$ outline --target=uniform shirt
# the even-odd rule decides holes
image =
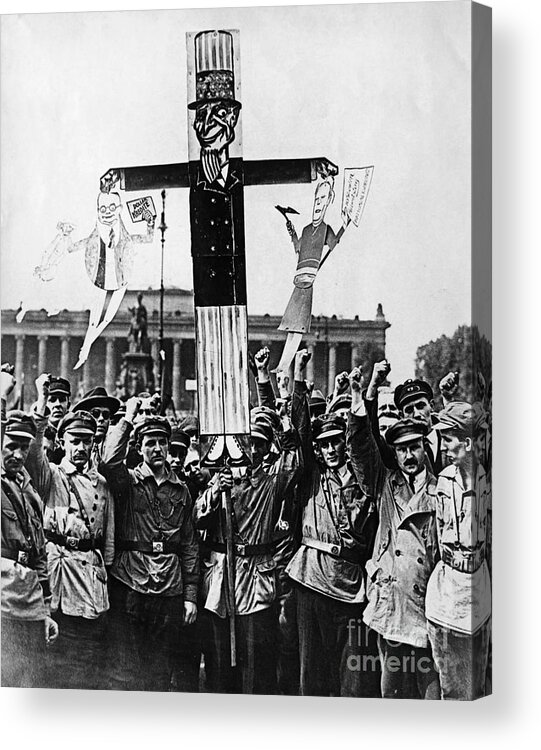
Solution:
[[[303,507],[302,516],[302,534],[304,539],[314,539],[346,548],[349,553],[358,557],[359,563],[302,544],[285,570],[291,579],[311,589],[334,599],[348,603],[361,603],[365,601],[364,562],[371,556],[377,525],[377,511],[372,497],[360,485],[351,464],[344,470],[341,476],[331,471],[322,470],[315,459],[311,441],[310,420],[304,383],[295,382],[292,406],[292,419],[299,431],[304,448],[305,472],[299,485]],[[353,440],[353,450],[357,449],[357,441]]]
[[[197,602],[199,571],[199,553],[192,520],[192,504],[187,487],[169,467],[166,480],[158,484],[149,466],[144,463],[129,471],[123,462],[126,452],[132,425],[123,418],[109,432],[102,456],[103,462],[99,468],[110,484],[115,500],[116,539],[120,542],[110,574],[138,593],[168,596],[183,595],[186,601]],[[151,553],[120,549],[122,540],[143,542],[164,541],[180,545],[180,553]]]
[[[458,553],[486,555],[487,527],[489,522],[490,496],[484,469],[478,465],[471,492],[466,492],[458,467],[450,465],[441,472],[438,479],[436,512],[437,518],[438,542],[441,553],[446,548],[451,552],[455,549]],[[466,634],[473,634],[489,619],[491,612],[491,593],[490,578],[487,560],[483,559],[479,568],[473,573],[464,572],[440,561],[430,578],[426,600],[426,615],[432,622]]]
[[[260,465],[251,472],[237,479],[231,491],[231,499],[234,516],[234,542],[252,545],[269,544],[269,551],[261,554],[246,556],[235,555],[235,612],[240,615],[247,615],[270,607],[277,595],[276,566],[271,547],[275,527],[280,514],[283,499],[288,493],[298,477],[300,465],[300,456],[294,433],[288,430],[282,437],[282,452],[278,460],[269,466]],[[224,618],[227,613],[227,594],[225,582],[226,556],[223,552],[211,551],[209,558],[204,563],[203,593],[205,608]],[[223,543],[225,539],[222,526],[222,514],[220,498],[216,503],[212,498],[212,486],[217,480],[217,476],[195,504],[196,526],[207,531],[207,539]]]
[[[50,591],[41,510],[41,499],[32,485],[28,472],[24,469],[13,479],[6,477],[2,467],[1,518],[1,539],[2,549],[30,551],[32,568],[7,558],[1,557],[1,609],[2,617],[19,620],[44,620],[50,609]],[[28,529],[23,529],[19,520],[19,515],[24,519],[28,519]],[[15,502],[18,507],[18,514],[14,506]]]
[[[47,553],[52,595],[52,611],[58,610],[67,615],[95,619],[109,608],[106,567],[112,564],[114,553],[114,512],[112,495],[104,479],[91,463],[81,472],[64,457],[58,466],[49,462],[43,452],[41,441],[47,420],[34,414],[37,424],[37,436],[31,447],[27,462],[27,467],[44,501],[43,521],[45,530],[80,539],[90,540],[90,534],[71,483],[77,488],[94,538],[99,548],[86,551],[68,549],[51,541],[47,541]]]

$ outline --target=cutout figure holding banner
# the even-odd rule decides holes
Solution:
[[[286,217],[286,225],[298,257],[297,266],[293,282],[294,288],[278,330],[287,331],[287,339],[276,371],[287,372],[304,335],[309,332],[311,324],[313,297],[313,285],[319,270],[340,240],[351,220],[357,227],[363,211],[371,180],[373,167],[345,169],[342,205],[342,215],[343,225],[337,233],[324,221],[327,210],[334,198],[334,179],[330,174],[318,183],[315,193],[311,223],[305,226],[299,239],[291,220]],[[297,211],[277,207],[284,216]],[[322,258],[325,246],[328,250]]]

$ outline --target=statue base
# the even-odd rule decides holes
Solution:
[[[153,394],[155,390],[155,385],[153,369],[153,358],[149,353],[128,351],[123,354],[122,363],[118,382],[117,383],[117,390],[121,391],[124,399],[137,395],[142,392],[146,391]]]

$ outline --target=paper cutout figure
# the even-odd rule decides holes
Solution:
[[[334,197],[334,179],[330,176],[317,183],[315,192],[311,224],[305,226],[299,238],[290,219],[286,219],[286,225],[298,257],[297,266],[293,282],[294,288],[278,330],[288,331],[288,336],[276,371],[287,371],[301,342],[303,335],[309,332],[311,323],[313,296],[313,285],[319,269],[323,252],[325,247],[332,251],[341,238],[349,221],[349,217],[336,235],[332,227],[324,222],[325,214]]]
[[[75,228],[73,224],[60,222],[57,226],[60,232],[44,252],[40,265],[35,270],[35,275],[44,281],[50,281],[55,275],[58,266],[67,253],[73,253],[84,249],[86,274],[97,289],[91,304],[88,327],[75,369],[81,367],[87,359],[92,345],[102,332],[113,319],[120,306],[126,290],[133,260],[134,245],[140,243],[151,243],[153,239],[155,217],[148,209],[144,210],[143,217],[147,224],[147,234],[129,234],[121,218],[122,201],[119,192],[101,190],[97,199],[97,219],[95,228],[89,236],[76,242],[72,240],[71,233]]]

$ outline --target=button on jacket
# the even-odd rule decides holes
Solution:
[[[37,436],[31,447],[27,462],[27,468],[44,501],[43,521],[45,530],[81,540],[91,540],[91,531],[97,547],[86,551],[68,548],[52,541],[47,541],[47,553],[52,595],[52,611],[60,610],[65,615],[94,619],[109,608],[106,567],[112,563],[114,554],[114,512],[112,495],[104,479],[90,463],[82,473],[64,457],[58,466],[50,463],[43,452],[42,439],[47,422],[45,418],[34,415],[37,425]],[[72,482],[77,489],[89,522],[90,530],[85,522]]]
[[[172,596],[183,595],[186,601],[197,602],[199,567],[198,546],[193,528],[191,499],[186,485],[170,470],[165,481],[158,485],[149,467],[143,463],[129,471],[123,462],[127,449],[132,424],[122,418],[117,425],[110,429],[100,468],[110,485],[115,501],[116,536],[119,546],[110,574],[139,593]],[[121,540],[144,542],[164,541],[179,545],[180,553],[151,553],[121,549]]]
[[[247,615],[268,608],[276,598],[276,565],[271,547],[276,523],[280,515],[282,503],[299,475],[300,455],[294,431],[288,431],[282,435],[282,452],[279,459],[271,467],[258,466],[252,473],[241,478],[232,488],[231,497],[234,516],[234,542],[249,545],[269,544],[269,551],[261,554],[247,556],[235,555],[235,605],[237,615]],[[212,551],[204,571],[203,591],[206,609],[224,618],[227,613],[225,580],[226,558],[225,553]],[[221,502],[212,502],[212,485],[201,496],[195,503],[196,526],[207,531],[207,539],[223,543]]]
[[[387,639],[424,648],[429,646],[425,613],[425,596],[427,583],[436,563],[438,554],[435,515],[436,479],[427,468],[423,483],[414,494],[401,471],[387,469],[383,463],[367,417],[349,413],[349,441],[356,441],[362,449],[353,453],[352,460],[364,487],[378,499],[379,523],[373,554],[366,567],[368,603],[363,619],[371,628]]]
[[[305,470],[299,484],[302,505],[302,538],[317,540],[344,548],[349,555],[357,557],[358,563],[303,544],[293,557],[286,570],[291,579],[320,593],[346,603],[363,603],[365,599],[364,564],[371,555],[377,526],[377,514],[375,502],[359,483],[353,462],[349,466],[344,483],[332,472],[322,470],[318,464],[313,451],[306,389],[304,383],[296,382],[292,402],[292,419],[300,435],[304,454]],[[350,454],[358,449],[358,437],[354,435],[350,442]]]
[[[50,597],[49,580],[42,519],[41,500],[31,482],[27,472],[24,468],[14,479],[7,478],[2,469],[1,516],[1,540],[2,550],[9,551],[20,550],[29,554],[29,567],[6,557],[1,557],[1,609],[2,617],[19,620],[44,620],[49,613]],[[19,521],[19,514],[24,519],[28,518],[28,534]]]

